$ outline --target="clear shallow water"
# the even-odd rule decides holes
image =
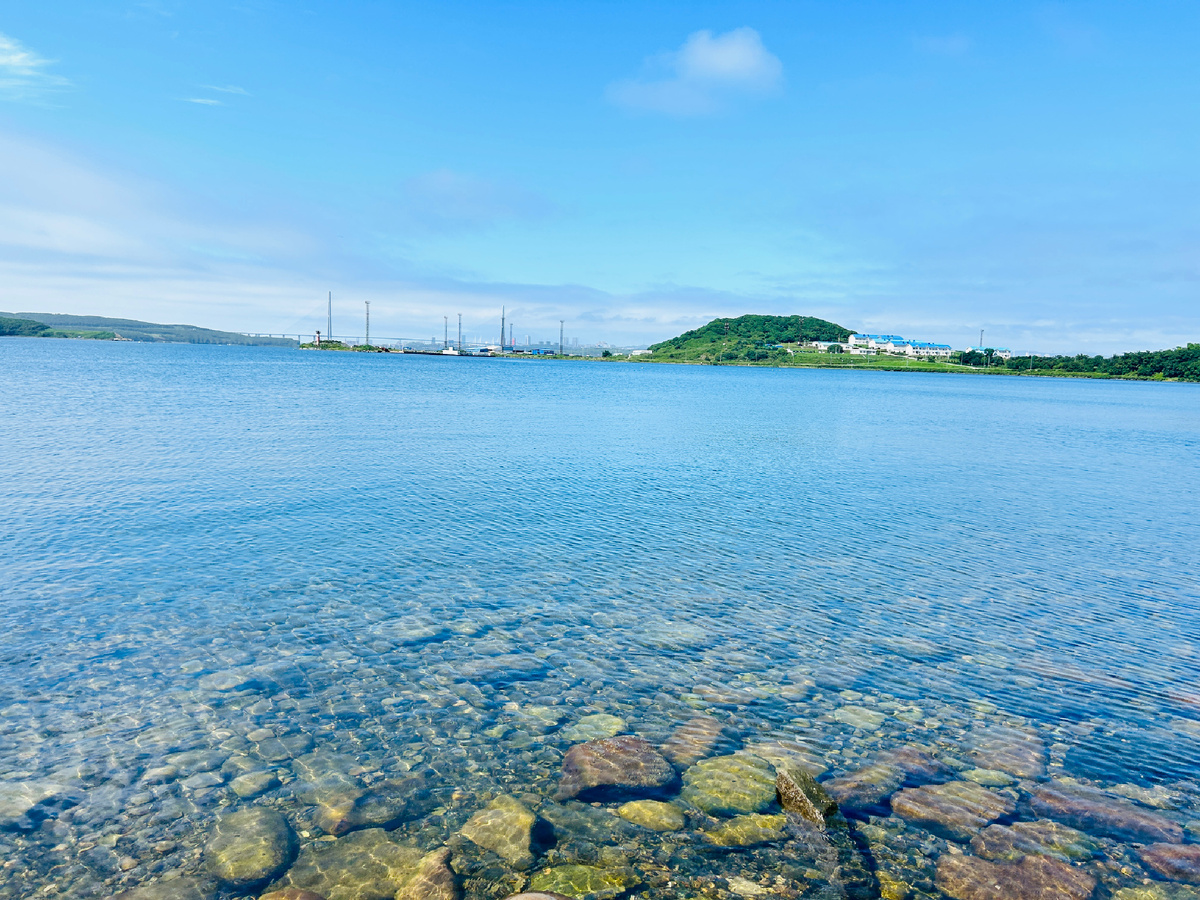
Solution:
[[[0,833],[0,896],[107,896],[122,888],[201,871],[200,849],[216,812],[248,802],[230,792],[232,756],[278,772],[283,785],[260,797],[317,837],[293,757],[261,752],[264,731],[293,739],[292,756],[321,751],[355,757],[362,781],[430,765],[437,810],[405,823],[397,833],[427,848],[449,838],[495,791],[552,797],[571,726],[588,713],[612,713],[656,744],[699,711],[716,717],[743,747],[777,740],[801,742],[837,777],[896,747],[914,744],[966,769],[981,730],[1001,725],[1029,728],[1047,750],[1047,777],[1154,791],[1181,825],[1199,818],[1200,633],[1200,394],[1194,386],[755,369],[544,363],[307,353],[279,349],[0,340],[4,527],[0,536],[0,783],[54,782],[71,796]],[[613,832],[644,883],[654,860],[701,877],[771,866],[770,846],[720,858]],[[597,861],[605,843],[566,829],[542,863]],[[1106,891],[1146,875],[1115,846],[1092,862]],[[503,873],[484,868],[466,887],[480,897]],[[198,764],[167,759],[185,751],[216,754]],[[913,889],[937,895],[914,862]],[[1105,862],[1119,858],[1132,874],[1104,875]],[[178,774],[148,781],[146,773],[167,764]],[[885,816],[920,845],[928,836]],[[873,727],[852,710],[883,713]],[[927,847],[928,870],[943,846]]]

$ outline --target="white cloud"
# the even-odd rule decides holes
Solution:
[[[42,58],[12,38],[0,32],[0,99],[35,102],[42,99],[47,93],[67,87],[71,84],[67,79],[48,70],[54,61]]]
[[[238,86],[230,85],[221,86],[213,85],[203,85],[203,89],[244,96],[250,96],[248,91]]]
[[[216,99],[208,98],[179,98],[184,102],[212,106],[218,106],[223,105],[222,102]]]
[[[615,82],[608,87],[607,96],[610,101],[628,108],[679,116],[705,115],[720,111],[737,97],[768,95],[782,84],[782,62],[765,48],[757,31],[746,26],[715,36],[707,30],[692,33],[678,51],[660,55],[647,60],[643,77]]]

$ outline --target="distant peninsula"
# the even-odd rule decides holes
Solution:
[[[1134,352],[1105,357],[1080,354],[1072,356],[1011,356],[986,348],[949,352],[939,358],[922,358],[880,351],[868,355],[851,346],[850,338],[855,332],[839,324],[809,316],[744,315],[736,318],[719,318],[679,336],[650,346],[647,353],[635,357],[636,362],[822,368],[839,368],[1047,376],[1056,377],[1118,378],[1134,380],[1168,380],[1200,382],[1200,342],[1167,350]]]
[[[15,313],[0,312],[0,336],[42,337],[165,343],[189,343],[295,347],[299,343],[293,339],[248,336],[243,334],[208,329],[190,325],[157,324],[136,320],[91,316],[23,312]]]

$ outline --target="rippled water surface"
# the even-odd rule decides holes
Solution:
[[[0,553],[0,897],[101,897],[186,884],[196,897],[265,892],[216,881],[204,849],[217,814],[252,805],[278,809],[298,833],[300,858],[348,840],[328,824],[330,777],[352,798],[385,793],[400,779],[420,779],[421,800],[387,822],[389,840],[426,850],[448,843],[467,896],[504,897],[547,868],[584,864],[624,879],[593,896],[940,896],[955,889],[937,867],[946,855],[987,856],[968,836],[899,812],[894,796],[854,806],[854,775],[905,748],[926,754],[949,774],[921,779],[908,772],[886,794],[955,779],[1012,801],[1001,824],[1057,818],[1100,842],[1068,863],[1095,879],[1097,897],[1161,887],[1170,880],[1137,854],[1148,838],[1038,807],[1038,789],[1076,784],[1100,791],[1110,807],[1172,822],[1186,848],[1200,837],[1200,569],[1200,395],[1195,386],[856,372],[452,359],[218,347],[8,339],[0,341],[0,493],[5,511]],[[688,817],[683,831],[658,833],[626,822],[611,805],[554,799],[564,752],[574,744],[617,730],[660,745],[699,716],[722,736],[700,754],[800,760],[841,795],[862,879],[822,862],[796,831],[734,850],[710,838],[725,820],[676,800]],[[498,794],[512,794],[549,824],[534,865],[514,864],[461,836],[463,824]],[[1036,761],[1024,771],[996,741]]]

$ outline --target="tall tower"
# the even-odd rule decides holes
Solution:
[[[514,326],[511,322],[509,325],[509,346],[512,347],[514,346],[513,333]]]
[[[560,320],[560,335],[559,350],[559,354],[561,357],[564,353],[563,345],[564,320]]]
[[[365,301],[365,345],[369,347],[370,343],[369,333],[370,329],[370,318],[369,314],[370,308],[370,301]]]
[[[444,341],[443,348],[444,350],[449,348],[448,339],[448,317],[444,315]]]
[[[458,313],[458,341],[457,348],[459,353],[461,354],[463,349],[462,330],[462,314]]]
[[[502,306],[502,319],[500,335],[500,339],[501,351],[503,351],[505,335],[505,324],[506,320],[505,313],[505,307]]]
[[[328,296],[327,319],[326,340],[333,340],[332,333],[331,295],[331,290]]]

